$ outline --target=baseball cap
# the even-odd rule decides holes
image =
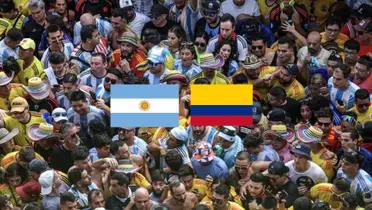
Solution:
[[[35,49],[36,45],[35,43],[32,39],[28,38],[25,38],[17,45],[21,48],[25,50],[30,49],[36,50]]]
[[[296,154],[304,156],[308,158],[309,159],[311,159],[310,152],[311,150],[309,146],[305,144],[301,143],[302,144],[298,144],[292,148],[290,152],[292,153],[290,154]]]
[[[253,105],[253,123],[255,124],[259,123],[262,117],[262,106],[260,102],[254,102]]]
[[[279,161],[274,161],[272,162],[271,162],[268,168],[268,173],[272,175],[283,175],[289,172],[289,168],[283,163],[285,162]]]
[[[158,46],[155,46],[151,48],[148,54],[148,60],[154,63],[165,63],[167,56],[171,55],[169,51],[166,48]]]
[[[372,13],[372,6],[367,4],[361,4],[358,8],[358,9],[353,11],[352,14],[354,16],[360,19],[371,17]]]
[[[48,170],[44,172],[40,175],[40,176],[38,180],[41,186],[41,195],[47,195],[51,193],[54,181],[54,177],[55,173],[54,170]]]
[[[67,114],[66,110],[62,108],[58,107],[59,108],[55,108],[52,112],[52,117],[54,122],[58,122],[62,120],[68,121]]]
[[[188,139],[188,135],[185,129],[181,127],[177,127],[173,128],[170,132],[177,140],[182,141],[183,141],[185,144]]]
[[[13,99],[11,103],[11,108],[10,112],[23,112],[27,107],[28,109],[29,105],[27,101],[22,97],[17,97]]]
[[[348,151],[350,152],[345,152],[344,157],[343,155],[343,159],[352,164],[361,164],[363,160],[363,155],[358,152],[352,151]]]
[[[48,165],[46,161],[37,159],[33,159],[29,164],[29,170],[31,171],[39,174],[47,170],[48,169]]]
[[[202,4],[202,9],[208,11],[218,12],[220,8],[220,5],[218,1],[216,0],[205,0]]]
[[[268,120],[271,121],[277,122],[281,121],[281,122],[285,121],[286,117],[286,115],[285,110],[279,108],[275,108],[271,110],[267,115]]]
[[[120,0],[119,3],[120,8],[123,8],[133,6],[133,4],[131,0]]]
[[[169,13],[167,8],[161,4],[154,4],[151,8],[151,14],[153,18],[159,17],[160,15],[167,14]]]
[[[296,64],[288,64],[284,66],[284,67],[290,75],[295,76],[296,76],[299,71],[299,70]]]
[[[230,142],[235,142],[236,133],[236,129],[234,127],[230,126],[223,126],[223,127],[219,133],[218,136]]]

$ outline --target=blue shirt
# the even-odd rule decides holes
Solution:
[[[239,136],[235,136],[235,140],[234,144],[231,145],[230,148],[226,149],[224,149],[224,154],[223,159],[225,162],[228,168],[232,168],[235,164],[235,161],[237,153],[243,150],[244,148],[240,137]]]
[[[72,185],[70,189],[68,191],[72,193],[78,201],[80,205],[80,208],[84,209],[89,207],[88,198],[88,194],[83,193],[78,190],[75,185]],[[96,189],[98,189],[98,187],[92,182],[88,187],[89,191]]]
[[[83,140],[84,138],[88,138],[88,125],[91,120],[98,120],[104,123],[105,123],[105,115],[104,111],[94,106],[89,106],[89,111],[86,115],[81,115],[74,111],[72,107],[68,109],[67,113],[68,121],[75,124],[80,126],[80,130],[79,135],[82,139]],[[88,148],[92,148],[93,146],[92,142],[84,142]]]
[[[372,154],[368,149],[361,147],[359,147],[359,151],[363,156],[363,161],[361,165],[361,168],[365,171],[370,175],[372,176]]]
[[[194,159],[190,160],[192,161],[192,165],[193,167],[197,177],[203,179],[204,179],[209,175],[213,177],[213,179],[219,179],[220,177],[225,178],[227,179],[229,174],[228,171],[228,169],[226,163],[220,158],[216,156],[215,156],[213,160],[207,165],[202,165],[201,162]]]
[[[186,67],[182,65],[182,61],[181,59],[177,59],[174,64],[174,68],[173,69],[183,74],[191,80],[191,78],[195,76],[197,74],[201,72],[202,70],[199,66],[194,63],[189,67]]]
[[[138,155],[144,157],[147,152],[147,143],[142,139],[136,136],[134,136],[134,144],[131,146],[129,146],[129,150],[131,154]],[[118,141],[119,139],[118,135],[115,135],[112,139],[112,141]]]
[[[261,161],[280,161],[280,157],[279,156],[275,150],[268,146],[264,145],[263,147],[263,151],[259,152],[259,153],[252,156],[251,160],[254,161],[260,160]]]
[[[362,193],[371,192],[372,188],[372,178],[367,172],[362,169],[360,169],[355,177],[350,177],[345,174],[342,169],[342,166],[337,172],[337,177],[342,177],[347,179],[350,183],[350,192],[353,193],[357,193],[364,192]]]

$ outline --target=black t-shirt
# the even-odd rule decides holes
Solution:
[[[207,24],[206,20],[203,16],[203,18],[199,19],[196,24],[195,29],[195,35],[201,34],[204,33],[209,34],[207,35],[211,38],[215,36],[219,33],[219,28],[220,24],[218,23],[215,27],[211,27],[211,26]],[[221,19],[217,20],[220,21],[220,20]]]
[[[144,30],[148,28],[152,28],[157,30],[159,32],[161,39],[159,40],[166,40],[167,38],[169,29],[173,27],[174,25],[178,25],[179,24],[171,20],[167,20],[167,24],[165,26],[161,27],[160,28],[155,26],[152,22],[152,21],[147,22],[144,26],[142,30],[141,34],[143,34]]]
[[[119,200],[116,196],[113,195],[111,196],[107,199],[106,205],[106,209],[115,210],[121,210],[126,207],[129,203],[130,202],[130,198],[127,199],[123,202]]]
[[[69,168],[73,165],[72,152],[68,150],[62,145],[52,153],[51,158],[51,167],[56,170],[63,171],[61,172],[67,173]]]
[[[281,109],[285,110],[287,116],[291,119],[291,123],[294,124],[296,124],[298,118],[299,120],[300,116],[300,103],[297,101],[291,98],[288,98],[287,96],[287,103],[283,106],[277,108],[283,108]]]
[[[50,113],[52,113],[53,109],[54,109],[51,103],[47,100],[43,100],[37,103],[31,100],[28,100],[30,111],[39,112],[40,112],[40,110],[44,109],[48,111]]]
[[[44,26],[41,25],[37,23],[36,22],[31,16],[28,16],[29,20],[26,22],[25,23],[23,29],[22,27],[22,31],[25,38],[26,37],[30,38],[35,41],[36,46],[36,50],[39,45],[41,40],[42,33],[43,33],[45,29]],[[34,51],[37,52],[37,50]]]
[[[282,186],[280,186],[277,190],[277,192],[285,192],[284,194],[288,195],[284,197],[286,201],[285,206],[287,208],[288,208],[293,205],[293,202],[299,197],[300,197],[298,190],[297,185],[290,180],[287,183]]]

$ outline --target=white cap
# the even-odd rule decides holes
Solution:
[[[129,6],[133,6],[132,0],[120,0],[119,3],[120,8],[129,7]]]
[[[105,208],[101,207],[97,208],[93,209],[95,210],[107,210]]]
[[[44,172],[40,175],[40,176],[38,180],[40,185],[41,185],[41,195],[46,195],[51,194],[54,181],[54,174],[55,174],[54,170],[48,170]]]
[[[64,120],[68,121],[67,114],[66,110],[62,108],[58,107],[59,108],[55,108],[52,113],[52,117],[54,122],[58,122],[62,120]]]
[[[218,135],[220,137],[221,137],[226,140],[230,142],[234,142],[235,140],[236,133],[236,129],[232,126],[223,126],[223,127],[220,131]]]

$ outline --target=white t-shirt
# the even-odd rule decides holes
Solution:
[[[133,21],[129,23],[130,28],[140,37],[142,29],[143,29],[145,23],[149,22],[151,19],[145,15],[137,12],[135,12],[136,16]]]
[[[285,164],[289,169],[289,177],[293,182],[297,184],[300,182],[308,182],[310,186],[308,187],[310,187],[316,184],[321,183],[328,182],[328,179],[324,172],[318,165],[311,161],[309,161],[310,163],[310,167],[307,171],[303,172],[297,172],[294,168],[294,160],[291,160]]]
[[[232,15],[236,19],[239,14],[247,14],[251,16],[260,16],[260,13],[258,5],[256,1],[254,0],[246,0],[243,6],[238,6],[233,3],[233,0],[227,0],[223,2],[221,6],[221,11],[223,14],[228,13]]]

